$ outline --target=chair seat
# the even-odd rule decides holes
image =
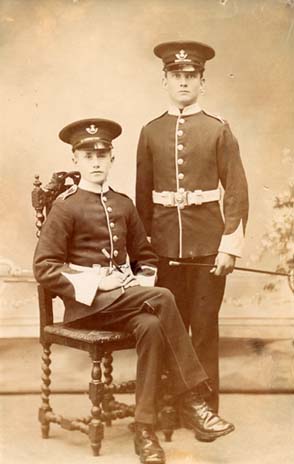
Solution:
[[[75,343],[79,344],[81,343],[87,345],[94,345],[107,350],[111,348],[110,350],[134,348],[135,344],[135,338],[132,333],[127,332],[92,330],[83,329],[70,327],[63,323],[53,323],[55,324],[44,326],[44,337],[54,343],[58,343],[68,345],[75,347]]]

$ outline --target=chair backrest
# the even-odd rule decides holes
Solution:
[[[52,206],[53,201],[62,193],[74,184],[78,184],[80,180],[80,174],[78,171],[66,172],[63,171],[54,173],[49,183],[43,188],[38,175],[35,175],[34,188],[32,192],[32,205],[36,213],[36,234],[39,239],[42,226]],[[38,285],[38,293],[40,317],[40,340],[42,341],[44,327],[53,323],[54,322],[53,311],[53,299],[55,296],[49,290],[45,289],[42,285]],[[72,182],[68,184],[68,178]]]
[[[39,237],[41,229],[46,217],[50,210],[53,202],[57,197],[59,195],[69,188],[73,184],[78,184],[80,180],[80,174],[78,171],[74,171],[68,172],[63,171],[59,172],[53,173],[52,177],[50,181],[45,187],[41,187],[42,183],[39,179],[39,175],[35,175],[34,188],[32,192],[32,205],[36,212],[36,226],[37,230],[36,234],[38,238]],[[69,178],[72,182],[70,184],[66,183]]]

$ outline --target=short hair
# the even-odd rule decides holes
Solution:
[[[106,149],[94,150],[93,148],[87,147],[80,147],[76,148],[72,148],[72,152],[75,159],[76,158],[77,152],[80,151],[100,151],[109,152],[112,160],[113,159],[115,158],[115,157],[113,153],[113,147],[105,148]]]

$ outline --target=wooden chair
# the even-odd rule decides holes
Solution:
[[[84,330],[68,327],[65,323],[54,322],[54,312],[53,303],[55,296],[41,285],[38,285],[38,292],[40,319],[40,342],[43,348],[42,361],[42,402],[39,412],[39,419],[43,438],[48,438],[50,423],[57,423],[64,429],[72,431],[77,430],[88,435],[94,455],[98,457],[104,433],[104,425],[111,426],[113,420],[133,416],[135,407],[116,401],[114,395],[120,393],[133,393],[135,389],[135,381],[129,381],[118,384],[113,383],[112,353],[115,351],[135,348],[135,340],[132,334],[128,333],[91,330]],[[51,348],[52,343],[88,352],[92,361],[91,379],[89,385],[89,395],[92,405],[89,417],[80,418],[67,418],[53,412],[50,402]],[[51,207],[53,201],[73,183],[78,184],[80,179],[80,174],[75,171],[54,173],[50,182],[46,187],[42,188],[39,176],[35,176],[34,187],[32,194],[32,204],[36,212],[37,237],[39,237],[43,223]],[[168,392],[168,385],[167,376],[163,374],[159,398],[160,410],[160,424],[166,441],[171,441],[175,420],[175,413],[172,404],[172,397]],[[71,184],[66,183],[70,180]]]

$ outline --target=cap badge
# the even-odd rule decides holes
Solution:
[[[184,51],[186,50],[181,49],[178,54],[177,52],[175,55],[177,59],[176,58],[175,62],[191,62],[191,60],[187,58],[188,56],[188,54]]]
[[[95,125],[96,124],[91,124],[90,127],[87,127],[86,130],[89,134],[93,135],[97,133],[98,129]]]

